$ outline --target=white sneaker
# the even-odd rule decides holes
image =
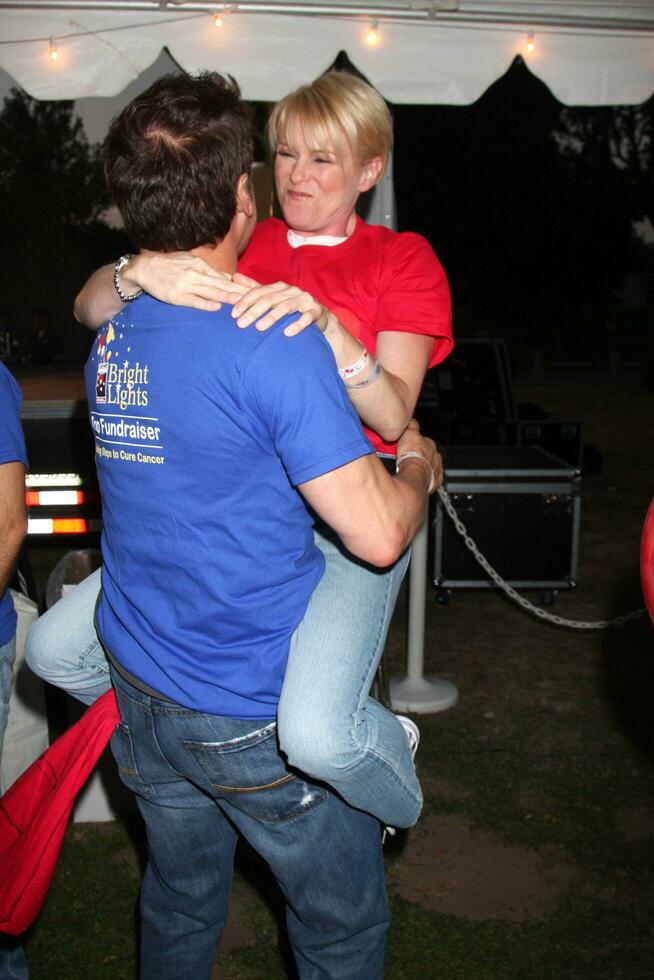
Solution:
[[[396,715],[397,719],[403,727],[407,737],[411,751],[412,757],[415,759],[416,752],[420,741],[420,733],[416,723],[406,716]]]
[[[420,733],[416,724],[409,718],[405,716],[396,715],[397,720],[399,721],[405,731],[413,759],[415,759],[416,752],[420,741]],[[389,826],[383,827],[382,843],[385,842],[387,835],[392,836],[396,836],[396,828]]]

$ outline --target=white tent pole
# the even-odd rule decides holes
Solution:
[[[386,22],[396,20],[416,21],[454,27],[486,27],[564,31],[602,32],[647,35],[654,29],[654,21],[647,3],[637,2],[624,5],[589,4],[587,10],[579,8],[568,11],[561,3],[539,4],[530,0],[507,7],[503,1],[483,0],[483,5],[465,0],[431,0],[428,4],[417,6],[407,3],[395,6],[370,3],[330,3],[326,0],[289,0],[239,0],[235,3],[228,0],[83,0],[0,0],[0,8],[46,11],[50,10],[143,11],[187,14],[197,12],[272,12],[316,16],[374,18]]]
[[[390,683],[391,706],[394,710],[421,713],[431,713],[446,709],[458,701],[458,689],[448,681],[424,677],[424,655],[428,552],[429,507],[424,520],[413,541],[409,572],[407,638],[407,671],[405,679],[391,678]],[[393,160],[392,154],[383,180],[373,188],[367,220],[396,230],[396,206],[393,183]]]
[[[177,14],[181,15],[200,13],[272,13],[369,19],[373,17],[384,20],[415,21],[426,22],[434,18],[427,8],[376,6],[372,4],[343,3],[333,4],[326,0],[311,0],[307,3],[299,0],[240,0],[236,3],[225,0],[203,0],[186,2],[182,5],[169,4],[161,7],[158,0],[72,0],[42,0],[36,3],[31,0],[0,0],[0,8],[28,10],[32,9],[60,11],[83,10],[118,12],[143,12]]]
[[[427,578],[429,513],[413,540],[409,576],[407,639],[407,670],[405,678],[390,678],[391,707],[397,711],[407,711],[421,714],[434,713],[444,710],[456,703],[459,693],[455,685],[448,681],[424,675],[424,644]]]

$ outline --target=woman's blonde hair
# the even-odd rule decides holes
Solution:
[[[297,122],[302,130],[306,144],[332,150],[338,154],[338,147],[344,134],[356,161],[362,165],[377,155],[382,158],[383,167],[378,180],[383,176],[393,145],[392,121],[385,101],[370,85],[351,74],[340,72],[329,72],[317,78],[314,82],[300,87],[285,97],[274,107],[268,122],[268,136],[273,153],[286,135],[289,126]]]

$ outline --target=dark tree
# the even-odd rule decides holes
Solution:
[[[651,106],[640,113],[622,108],[575,110],[565,109],[542,82],[530,73],[522,60],[517,58],[509,71],[469,107],[395,107],[397,196],[401,227],[420,231],[432,241],[450,276],[460,333],[484,329],[500,336],[520,337],[527,346],[543,345],[552,353],[591,355],[606,347],[605,328],[611,317],[617,291],[636,262],[633,220],[644,215],[647,179],[651,182]]]
[[[3,216],[0,248],[3,276],[0,285],[0,307],[26,350],[34,343],[33,312],[39,309],[50,311],[55,352],[64,354],[67,345],[81,342],[84,335],[72,325],[72,305],[75,294],[90,271],[116,254],[124,243],[124,236],[108,227],[100,218],[110,202],[102,177],[97,148],[89,145],[80,119],[73,113],[73,103],[36,101],[19,89],[12,89],[0,114],[0,210]]]
[[[629,194],[627,201],[634,219],[654,218],[654,96],[641,105],[611,107],[598,109],[580,108],[565,108],[561,114],[558,128],[554,134],[561,152],[582,168],[611,174]]]

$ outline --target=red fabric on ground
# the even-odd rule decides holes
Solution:
[[[642,588],[648,611],[654,625],[654,497],[648,509],[642,533],[640,560]]]

